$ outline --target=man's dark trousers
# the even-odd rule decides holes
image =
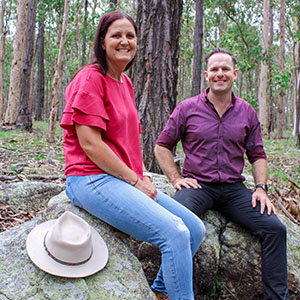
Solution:
[[[267,299],[278,300],[289,299],[287,281],[287,267],[286,244],[286,228],[273,213],[268,217],[266,208],[262,216],[260,212],[260,203],[258,202],[255,209],[252,206],[252,193],[242,182],[232,183],[211,183],[199,182],[202,188],[195,189],[193,188],[183,188],[175,193],[174,198],[179,202],[201,217],[207,209],[213,209],[220,212],[230,220],[249,230],[254,235],[258,236],[261,244],[262,258],[262,280]]]

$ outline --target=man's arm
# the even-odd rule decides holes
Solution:
[[[186,178],[182,177],[177,168],[176,164],[175,164],[172,152],[168,149],[159,145],[156,144],[154,150],[155,156],[161,168],[164,173],[168,178],[171,183],[176,189],[181,190],[181,186],[188,188],[192,187],[196,189],[201,187],[198,183],[196,179],[190,178]]]
[[[252,171],[254,179],[255,185],[262,184],[266,184],[268,179],[268,175],[267,160],[265,159],[258,159],[252,163]],[[276,210],[274,206],[271,202],[266,192],[263,188],[257,188],[253,194],[252,199],[252,203],[253,207],[256,207],[257,201],[261,201],[261,214],[263,214],[265,209],[266,207],[268,211],[268,215],[271,215],[272,211],[273,211],[275,215],[277,214]]]

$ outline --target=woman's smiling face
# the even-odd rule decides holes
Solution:
[[[134,58],[136,51],[137,38],[135,30],[132,24],[126,18],[122,18],[115,21],[110,25],[105,36],[104,40],[102,44],[102,48],[106,51],[106,56],[108,67],[114,66],[114,68],[117,66],[123,70],[130,61]]]

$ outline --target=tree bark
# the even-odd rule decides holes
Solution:
[[[159,167],[154,158],[154,148],[156,139],[164,127],[169,116],[175,107],[177,93],[176,89],[178,73],[178,47],[180,32],[180,23],[182,8],[182,1],[164,0],[151,1],[151,0],[138,1],[137,24],[139,29],[138,50],[134,67],[134,77],[133,82],[137,104],[141,121],[142,131],[142,146],[144,162],[147,169],[156,172],[161,172]]]
[[[283,75],[285,71],[285,9],[285,0],[280,0],[280,25],[279,23],[280,31],[280,63],[279,70],[281,75]],[[283,136],[284,122],[285,118],[284,111],[284,89],[282,85],[279,90],[278,98],[277,111],[277,138],[282,138]]]
[[[75,15],[75,24],[77,40],[77,53],[78,65],[78,69],[81,65],[82,55],[81,50],[82,52],[81,45],[81,37],[80,33],[79,18],[79,13],[81,9],[81,5],[82,3],[80,0],[79,2],[74,0],[73,5],[73,7]],[[76,3],[78,3],[78,8],[76,7]]]
[[[267,105],[267,94],[268,66],[266,60],[262,60],[261,64],[260,79],[258,98],[259,100],[259,118],[261,125],[263,134],[267,133],[268,118]],[[269,16],[270,4],[270,0],[264,0],[264,13],[263,22],[262,39],[262,43],[264,58],[266,58],[268,54],[269,50],[268,49],[269,43],[270,23],[269,25],[270,20]]]
[[[21,77],[23,65],[24,51],[27,21],[28,7],[29,0],[19,0],[17,9],[16,32],[14,36],[13,49],[12,61],[11,66],[10,81],[8,101],[7,106],[4,125],[8,128],[14,128],[16,124],[20,100],[20,93]]]
[[[297,105],[298,103],[298,75],[298,70],[300,59],[299,55],[300,41],[296,40],[294,40],[293,53],[293,64],[294,68],[293,75],[295,81],[293,85],[292,84],[293,90],[294,95],[293,96],[294,100],[292,110],[294,107],[293,114],[293,136],[297,136],[298,130],[297,125],[298,127],[298,117],[299,113]],[[296,22],[297,22],[297,28],[300,33],[300,15],[299,15]]]
[[[21,80],[20,93],[20,99],[19,110],[17,119],[16,123],[16,127],[24,129],[30,132],[32,131],[32,100],[30,96],[31,82],[31,75],[34,53],[35,32],[35,28],[36,14],[38,0],[29,0],[28,12],[27,23],[26,36],[24,54],[23,67]]]
[[[295,110],[296,108],[296,132],[297,140],[296,144],[299,149],[300,147],[300,44],[298,41],[298,71],[297,90],[297,104]],[[300,17],[298,14],[298,32],[300,32]]]
[[[88,61],[90,61],[93,56],[93,48],[92,41],[89,42],[92,44],[90,44],[88,56]],[[91,15],[94,16],[96,14],[97,4],[98,1],[96,0],[94,0],[93,5],[92,11]],[[85,64],[87,60],[86,57],[86,49],[84,53],[83,51],[83,59],[82,64]],[[85,34],[83,37],[83,44],[87,44]],[[93,21],[93,22],[89,24],[92,26],[97,27],[97,25],[93,23],[95,23],[95,21]]]
[[[300,147],[300,64],[299,62],[298,73],[298,84],[297,82],[298,87],[297,96],[297,115],[296,126],[297,130],[296,137],[297,135],[297,140],[296,144],[299,149]]]
[[[272,70],[273,64],[270,51],[269,52],[267,57],[268,61],[268,77],[269,95],[268,108],[269,106],[268,123],[268,136],[270,139],[270,135],[273,130],[274,132],[274,124],[273,95],[273,89],[272,85],[273,81],[272,76]],[[269,17],[270,23],[269,21],[270,26],[269,30],[270,30],[269,34],[270,36],[268,48],[270,49],[272,47],[273,43],[273,35],[274,37],[273,28],[273,19],[272,4],[272,0],[269,0],[270,7],[269,12]]]
[[[193,68],[192,91],[192,96],[195,96],[201,93],[201,79],[203,72],[202,67],[203,45],[203,0],[196,0],[196,15],[195,24],[194,43],[194,47],[193,51],[194,55],[193,60]]]
[[[187,58],[187,54],[189,46],[189,41],[188,37],[190,33],[189,12],[190,8],[190,4],[188,2],[185,9],[185,13],[183,17],[184,22],[186,27],[186,31],[181,33],[180,41],[184,40],[183,45],[179,51],[180,56],[179,59],[179,66],[178,83],[177,93],[178,92],[177,102],[186,97],[187,91],[185,83],[186,83],[186,74]],[[190,90],[189,93],[190,95]]]
[[[0,120],[3,120],[5,111],[5,83],[4,79],[5,63],[4,65],[5,59],[5,38],[4,23],[5,9],[6,11],[5,4],[5,0],[1,0],[0,20]]]
[[[83,33],[84,31],[82,42],[82,54],[81,65],[82,65],[86,64],[87,60],[86,56],[87,42],[87,35],[88,29],[87,31],[88,8],[88,0],[85,0],[84,3],[85,3],[84,10],[84,14]],[[95,13],[96,6],[94,4],[93,14],[92,15],[96,14]],[[96,0],[95,3],[96,5]]]
[[[66,38],[66,33],[67,29],[68,19],[69,4],[70,0],[65,0],[64,13],[64,17],[61,35],[59,52],[57,64],[55,70],[53,81],[53,87],[51,99],[51,104],[49,122],[49,126],[48,143],[55,143],[55,135],[57,119],[57,111],[59,103],[59,98],[61,95],[60,91],[61,81],[61,75],[63,67],[63,62],[64,50]]]
[[[43,19],[39,24],[38,38],[37,43],[37,59],[38,63],[37,72],[36,94],[35,103],[35,120],[42,120],[43,116],[43,109],[44,105],[45,93],[44,88],[45,90],[44,63],[44,28],[45,30]]]

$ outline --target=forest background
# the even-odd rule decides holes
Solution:
[[[153,155],[153,147],[170,114],[178,103],[184,99],[199,93],[206,87],[203,59],[213,47],[223,47],[231,51],[237,59],[238,76],[234,88],[235,94],[252,104],[258,114],[262,127],[262,132],[269,163],[270,198],[277,207],[300,226],[300,33],[300,0],[121,0],[0,0],[0,182],[9,182],[35,180],[64,182],[64,159],[62,147],[62,130],[59,126],[64,106],[64,91],[78,69],[90,61],[93,49],[93,37],[101,15],[113,9],[120,9],[130,14],[137,23],[139,29],[137,54],[133,67],[128,74],[132,79],[143,132],[142,145],[145,165],[150,171],[161,172]],[[1,215],[0,232],[33,217],[37,212],[14,213],[8,205],[0,204]],[[251,165],[247,162],[244,175],[251,174]],[[179,145],[177,155],[182,156],[182,150]],[[248,185],[252,181],[246,176]]]
[[[258,113],[266,143],[288,140],[289,151],[295,160],[294,170],[296,174],[295,179],[299,184],[300,110],[300,0],[183,0],[127,0],[123,1],[71,0],[1,0],[0,21],[0,114],[2,136],[8,136],[3,133],[18,129],[38,135],[33,125],[44,127],[40,121],[48,124],[46,134],[48,147],[61,139],[62,132],[58,127],[64,106],[64,91],[77,69],[90,61],[93,49],[93,37],[101,15],[113,9],[120,9],[131,15],[136,21],[139,29],[138,48],[135,63],[129,74],[132,79],[143,132],[142,143],[145,166],[154,173],[160,171],[153,155],[155,141],[177,103],[188,97],[198,94],[207,86],[203,74],[203,58],[213,47],[223,47],[233,52],[238,61],[237,66],[239,71],[234,90],[237,95],[252,104]],[[280,160],[288,156],[286,147],[281,154]],[[285,164],[276,166],[284,173]]]

